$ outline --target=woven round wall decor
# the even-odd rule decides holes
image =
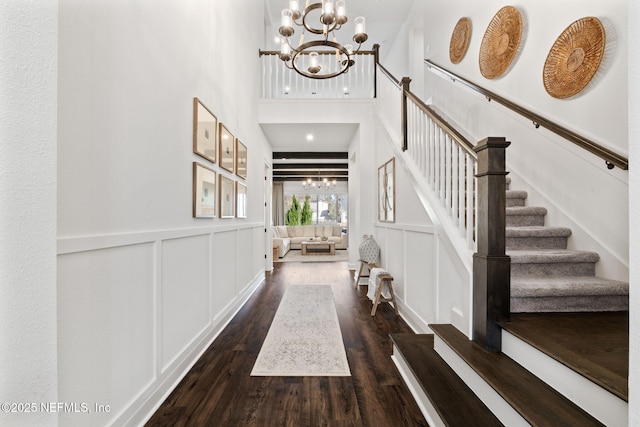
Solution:
[[[548,53],[543,70],[543,81],[545,89],[552,97],[562,99],[570,97],[584,89],[594,76],[602,60],[606,42],[605,30],[600,20],[594,17],[585,17],[574,22],[566,28],[556,40]]]
[[[464,17],[459,20],[454,28],[451,38],[449,51],[450,59],[453,64],[456,64],[460,62],[466,54],[469,44],[471,32],[471,22],[469,18]]]
[[[522,38],[522,18],[520,12],[514,6],[505,6],[497,12],[489,24],[485,32],[480,48],[479,62],[481,74],[488,79],[496,78],[502,75],[509,67],[516,55]]]

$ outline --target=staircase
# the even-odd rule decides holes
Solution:
[[[567,240],[571,233],[570,229],[562,227],[545,227],[545,218],[547,211],[544,207],[526,207],[527,192],[508,189],[506,199],[506,245],[507,253],[511,258],[511,301],[510,305],[512,313],[530,312],[581,312],[628,311],[628,283],[595,277],[595,265],[599,260],[599,254],[592,252],[567,250]],[[507,184],[509,189],[510,181],[507,176]]]
[[[538,426],[626,426],[628,406],[628,283],[595,277],[595,266],[599,259],[598,253],[566,249],[571,230],[563,227],[545,226],[546,208],[526,206],[527,192],[510,189],[510,180],[507,176],[506,213],[506,248],[511,260],[511,321],[502,323],[502,352],[488,352],[451,325],[429,325],[434,334],[414,334],[392,335],[394,347],[393,358],[431,425],[440,426],[477,425]]]
[[[510,189],[508,176],[505,200],[493,190],[504,188],[505,148],[510,144],[503,138],[468,139],[437,107],[425,104],[395,79],[378,79],[379,116],[393,141],[392,148],[398,158],[403,158],[413,185],[428,212],[437,218],[463,263],[474,251],[480,255],[473,258],[474,290],[485,295],[473,299],[474,319],[480,345],[451,325],[429,324],[432,334],[412,334],[392,335],[393,359],[431,426],[598,426],[626,426],[628,422],[628,283],[595,277],[598,253],[568,249],[568,239],[573,232],[566,227],[545,226],[547,211],[544,207],[527,206],[528,193]],[[510,259],[510,284],[504,277],[506,273],[504,247]],[[506,241],[491,246],[487,240],[496,236]],[[399,114],[397,107],[401,95],[404,110]],[[512,318],[507,322],[496,322],[509,313]],[[506,286],[509,286],[510,302],[506,307]],[[502,350],[492,352],[485,350],[484,345]]]

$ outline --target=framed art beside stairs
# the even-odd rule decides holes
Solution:
[[[395,222],[395,158],[391,158],[391,159],[378,168],[378,219],[382,222]]]

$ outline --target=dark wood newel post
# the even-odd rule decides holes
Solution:
[[[478,156],[477,183],[477,251],[473,257],[473,330],[472,339],[486,349],[492,351],[501,351],[501,331],[496,322],[509,321],[510,307],[510,257],[505,254],[506,242],[506,170],[506,149],[510,144],[505,138],[489,137],[479,142],[474,149]]]
[[[411,79],[408,77],[403,77],[400,83],[402,90],[402,103],[401,107],[402,135],[403,143],[402,150],[405,151],[408,149],[408,131],[407,108],[407,98],[406,94],[410,89],[410,85]]]

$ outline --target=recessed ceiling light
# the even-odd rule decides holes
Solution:
[[[314,140],[314,136],[311,134],[307,134],[306,138],[308,142],[309,141],[313,141]]]

